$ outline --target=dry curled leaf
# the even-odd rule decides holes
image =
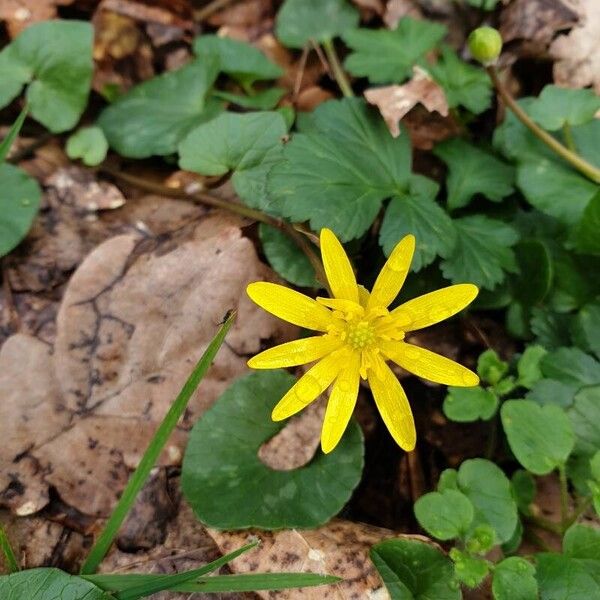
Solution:
[[[32,514],[47,502],[47,487],[52,484],[66,503],[89,515],[107,515],[146,447],[153,432],[197,360],[208,345],[228,308],[238,310],[238,320],[189,406],[161,460],[162,464],[180,464],[187,430],[234,378],[246,371],[246,358],[260,350],[264,341],[276,343],[291,338],[297,331],[255,307],[243,292],[248,281],[274,278],[271,272],[258,259],[250,241],[241,235],[239,220],[217,214],[172,233],[150,238],[134,233],[114,237],[99,245],[83,262],[68,283],[57,318],[57,332],[53,355],[46,345],[30,337],[15,336],[6,342],[0,355],[1,375],[0,404],[7,413],[0,423],[0,436],[12,441],[2,447],[2,464],[16,464],[15,470],[3,470],[0,485],[2,502],[23,514]],[[36,372],[36,378],[23,378],[23,372]],[[28,403],[19,402],[20,396],[28,397]]]
[[[550,55],[556,60],[553,70],[554,80],[559,85],[578,88],[592,86],[598,95],[600,92],[600,3],[596,0],[579,0],[582,12],[578,24],[568,34],[559,36],[552,44],[550,48]]]
[[[398,137],[400,133],[399,121],[415,106],[420,103],[430,112],[436,111],[443,116],[447,116],[449,111],[447,101],[443,89],[424,71],[417,67],[413,67],[413,77],[408,83],[401,85],[394,85],[376,88],[365,89],[364,95],[369,103],[377,106],[393,137]]]

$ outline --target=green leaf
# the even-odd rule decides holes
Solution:
[[[486,288],[491,289],[505,279],[506,271],[513,272],[517,271],[517,266],[514,252],[511,247],[518,241],[518,234],[515,229],[501,221],[481,215],[476,215],[459,218],[453,221],[457,231],[457,240],[453,253],[443,261],[441,266],[443,274],[454,283],[470,282]]]
[[[455,547],[451,549],[449,554],[455,565],[455,575],[458,580],[469,588],[474,588],[478,586],[489,573],[489,565],[487,561],[483,559],[471,556],[467,553],[462,551]]]
[[[55,133],[66,131],[77,123],[87,104],[93,69],[92,52],[93,29],[90,23],[72,20],[66,21],[54,20],[34,24],[27,28],[0,53],[0,108],[4,107],[19,95],[23,86],[29,83],[26,96],[31,116]]]
[[[582,349],[589,352],[593,352],[596,356],[600,357],[600,301],[597,301],[583,306],[573,321],[571,327],[571,332],[574,342]]]
[[[216,118],[193,129],[181,142],[178,148],[180,156],[179,164],[181,168],[207,175],[222,175],[234,171],[231,180],[235,190],[245,203],[253,207],[268,208],[268,201],[265,190],[265,165],[271,165],[273,160],[280,157],[281,149],[281,142],[287,131],[283,118],[278,112],[262,112],[241,114],[226,112]]]
[[[511,480],[511,486],[513,491],[513,495],[517,503],[519,509],[522,514],[529,515],[531,512],[531,505],[535,499],[536,491],[536,484],[532,475],[528,472],[519,468],[513,474]]]
[[[600,596],[600,588],[582,561],[559,554],[553,553],[540,553],[536,555],[537,567],[537,578],[541,600],[589,600]]]
[[[573,558],[600,560],[600,529],[582,524],[574,523],[566,532],[563,541],[563,550],[564,554]]]
[[[404,194],[408,186],[411,164],[411,149],[408,134],[393,138],[379,115],[367,107],[364,101],[357,99],[324,102],[312,114],[302,133],[294,135],[284,148],[284,160],[274,166],[269,174],[267,182],[268,193],[273,202],[286,218],[298,222],[309,220],[314,232],[329,226],[343,242],[359,237],[369,228],[380,210],[383,200],[392,196]]]
[[[102,129],[96,126],[82,128],[68,138],[66,146],[66,152],[70,159],[74,159],[81,158],[84,164],[90,166],[95,166],[101,163],[105,159],[108,149],[108,143]]]
[[[488,349],[481,354],[478,358],[477,365],[477,373],[483,381],[492,385],[495,385],[507,374],[509,367],[508,363],[500,359],[496,351],[492,349]]]
[[[278,66],[274,64],[259,50],[250,44],[227,37],[207,34],[195,38],[193,45],[194,53],[203,60],[209,57],[217,57],[221,71],[230,75],[245,86],[250,86],[256,81],[275,79],[283,75],[283,70]]]
[[[584,387],[575,394],[573,404],[568,410],[568,414],[574,429],[576,437],[576,443],[575,452],[591,458],[600,447],[600,385],[592,385],[594,386]]]
[[[559,406],[563,408],[567,408],[571,406],[575,395],[579,387],[575,384],[566,384],[553,379],[541,379],[536,383],[531,391],[527,394],[526,398],[534,401],[541,405],[546,405],[551,404]]]
[[[271,421],[270,415],[274,406],[295,382],[295,378],[283,371],[270,371],[251,374],[236,381],[203,416],[193,428],[183,463],[182,484],[184,494],[200,520],[211,527],[234,529],[253,527],[268,529],[317,527],[339,512],[360,480],[363,463],[363,446],[361,432],[355,422],[350,425],[338,447],[330,454],[318,453],[308,465],[298,469],[287,471],[276,471],[266,466],[256,455],[260,446],[283,428],[285,423]]]
[[[317,281],[314,269],[307,257],[290,237],[274,227],[261,223],[259,227],[259,233],[264,253],[269,263],[276,272],[285,279],[295,285],[302,287],[321,287]]]
[[[458,472],[454,469],[448,468],[442,472],[438,481],[437,487],[437,491],[442,492],[448,489],[458,490]]]
[[[461,60],[455,52],[448,46],[443,44],[438,62],[432,65],[424,63],[425,67],[444,90],[449,107],[463,106],[476,115],[490,107],[492,94],[490,79],[482,68],[473,66]]]
[[[508,400],[502,406],[500,412],[504,429],[510,446],[518,461],[529,471],[538,475],[546,475],[559,466],[565,464],[574,447],[575,441],[574,432],[568,417],[563,409],[555,405],[542,406],[530,400]]]
[[[418,522],[429,534],[441,540],[448,540],[462,537],[466,534],[474,516],[474,508],[468,497],[456,490],[449,489],[442,492],[431,492],[420,497],[414,504],[414,511]]]
[[[593,456],[590,460],[590,471],[591,475],[596,481],[600,482],[600,450],[598,450]]]
[[[386,256],[390,254],[395,246],[405,235],[412,233],[416,238],[416,247],[411,268],[415,271],[419,271],[424,267],[432,263],[437,256],[449,257],[456,242],[456,232],[450,218],[435,200],[439,187],[435,182],[421,175],[416,174],[411,176],[409,184],[409,192],[393,197],[389,203],[383,220],[379,236],[379,242],[383,249]]]
[[[560,348],[544,356],[541,361],[541,369],[545,377],[558,380],[567,384],[576,384],[580,387],[586,385],[592,385],[600,383],[600,363],[590,356],[578,348]]]
[[[469,554],[478,554],[483,555],[490,551],[494,545],[495,539],[495,532],[488,524],[482,524],[470,530],[466,538],[465,547]]]
[[[504,542],[510,539],[517,525],[518,517],[516,504],[512,496],[510,483],[503,471],[493,463],[484,459],[477,458],[464,461],[458,471],[458,482],[459,488],[471,501],[475,508],[475,517],[474,524],[489,524],[495,531],[499,541]]]
[[[444,401],[443,408],[444,414],[451,420],[457,422],[472,422],[479,419],[486,420],[490,419],[495,415],[498,405],[498,399],[493,391],[478,386],[473,388],[453,387],[449,387],[447,396]]]
[[[554,271],[552,258],[547,244],[543,241],[535,239],[526,239],[519,242],[515,247],[515,251],[519,272],[511,281],[515,299],[528,307],[540,303],[549,293],[552,287]]]
[[[0,164],[4,162],[15,140],[19,133],[28,113],[29,108],[26,104],[23,108],[4,139],[0,144]]]
[[[572,89],[564,88],[553,85],[546,85],[538,97],[529,106],[528,113],[535,121],[545,129],[549,131],[559,130],[566,124],[573,126],[586,123],[594,119],[595,114],[600,108],[600,99],[592,89]]]
[[[111,147],[124,156],[135,158],[144,158],[156,155],[166,155],[175,152],[179,141],[193,128],[215,116],[221,110],[218,101],[206,102],[206,97],[218,74],[218,61],[214,59],[193,61],[180,69],[162,74],[138,85],[119,98],[102,112],[98,121]]]
[[[536,160],[526,160],[518,165],[516,181],[518,186],[530,204],[542,212],[555,218],[567,225],[573,225],[581,219],[586,208],[594,196],[598,193],[599,187],[564,164],[545,158],[540,158]]]
[[[358,25],[359,15],[355,8],[345,0],[285,0],[277,16],[275,31],[276,37],[286,46],[290,48],[302,48],[311,40],[321,43],[329,40]]]
[[[467,0],[468,4],[474,7],[489,11],[493,10],[496,6],[500,0]]]
[[[241,107],[249,109],[262,110],[270,110],[274,108],[285,93],[284,88],[274,87],[247,96],[218,90],[213,91],[212,96],[226,101]]]
[[[553,250],[554,282],[553,289],[548,299],[549,306],[554,310],[560,312],[568,312],[579,308],[585,304],[594,300],[600,293],[600,278],[591,278],[588,274],[600,268],[600,259],[590,256],[580,256],[555,248]]]
[[[0,165],[0,186],[3,191],[0,208],[0,257],[5,255],[18,245],[28,232],[39,209],[41,197],[41,191],[37,182],[25,172],[15,166],[5,163]]]
[[[547,353],[544,347],[537,345],[528,345],[517,362],[518,381],[518,385],[531,389],[543,377],[540,364],[542,359]]]
[[[600,242],[598,232],[600,229],[600,188],[586,206],[579,221],[574,227],[573,236],[576,249],[580,252],[587,254],[600,255]]]
[[[535,600],[538,596],[538,585],[535,577],[536,571],[535,567],[528,561],[520,557],[510,557],[503,560],[496,565],[493,576],[492,589],[495,600]]]
[[[37,568],[22,571],[5,576],[0,576],[0,598],[6,600],[111,600],[112,596],[106,593],[91,583],[82,578],[70,575],[58,569],[52,568]]]
[[[436,146],[433,153],[448,165],[449,173],[447,180],[448,196],[447,201],[449,209],[453,210],[468,205],[476,194],[482,194],[487,198],[495,202],[499,202],[513,191],[514,173],[514,168],[506,164],[490,154],[459,138],[452,138]]]
[[[373,546],[370,552],[370,556],[382,579],[392,600],[460,600],[462,596],[458,585],[453,580],[453,570],[451,561],[433,544],[409,539],[391,539],[379,543]]]
[[[530,323],[532,332],[535,334],[537,343],[549,350],[553,350],[570,343],[570,330],[571,315],[558,314],[548,309],[542,309],[535,306],[532,310],[532,315]]]
[[[395,30],[377,29],[356,29],[345,32],[342,37],[345,43],[353,51],[344,62],[345,68],[353,75],[360,77],[367,77],[371,83],[400,83],[411,76],[413,66],[444,37],[446,30],[442,25],[425,20],[419,20],[404,16],[399,22]]]

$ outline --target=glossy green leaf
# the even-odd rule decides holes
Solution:
[[[531,474],[527,471],[522,469],[518,469],[513,474],[511,480],[511,486],[513,491],[513,495],[517,503],[520,512],[527,515],[531,512],[531,505],[535,499],[536,491],[536,485],[535,480]]]
[[[572,405],[575,395],[579,388],[577,384],[566,384],[554,379],[540,379],[533,387],[531,391],[527,394],[526,398],[534,401],[541,405],[553,404],[563,408],[567,408]]]
[[[519,271],[512,279],[512,288],[516,299],[528,307],[542,302],[550,292],[552,286],[554,272],[551,254],[547,244],[543,241],[529,238],[521,241],[514,247]]]
[[[270,110],[276,107],[279,101],[285,93],[284,88],[275,87],[257,92],[252,95],[242,95],[218,90],[212,91],[212,96],[244,108],[258,110]]]
[[[31,25],[0,52],[0,108],[5,106],[20,94],[23,86],[28,84],[26,96],[31,115],[51,131],[56,133],[65,131],[75,126],[87,104],[93,70],[92,51],[93,29],[90,23],[79,21],[50,20]]]
[[[556,313],[548,309],[533,307],[531,313],[531,319],[530,323],[532,332],[536,337],[536,343],[542,346],[548,350],[553,350],[569,344],[571,340],[570,335],[570,330],[571,316],[569,315]]]
[[[307,466],[288,471],[273,470],[262,463],[257,454],[261,445],[281,430],[286,423],[270,421],[271,410],[296,380],[285,371],[265,371],[251,374],[235,382],[202,417],[193,428],[183,462],[182,485],[184,494],[200,520],[211,527],[234,529],[253,527],[268,529],[317,527],[339,512],[359,482],[363,464],[363,446],[361,432],[356,423],[351,423],[338,447],[330,454],[318,453]]]
[[[474,524],[487,523],[494,529],[500,543],[509,540],[516,528],[518,517],[516,504],[512,496],[510,482],[502,470],[493,463],[484,459],[477,458],[464,461],[459,468],[457,481],[459,488],[469,499],[475,507],[475,515]]]
[[[391,539],[379,543],[373,546],[370,552],[370,556],[382,579],[392,600],[458,600],[462,597],[458,585],[453,580],[453,568],[451,562],[435,545],[416,540],[406,539]]]
[[[317,281],[314,269],[307,257],[293,240],[288,236],[276,228],[260,223],[259,232],[263,251],[269,263],[277,273],[292,284],[302,287],[321,287]]]
[[[217,57],[220,70],[230,75],[244,85],[250,85],[256,81],[275,79],[283,75],[283,70],[272,62],[259,50],[250,44],[227,37],[209,34],[205,34],[196,38],[193,43],[193,49],[196,56],[203,60],[209,57]]]
[[[81,158],[84,165],[93,166],[100,164],[105,159],[108,149],[108,143],[102,129],[96,126],[82,128],[68,138],[66,146],[67,155],[72,159],[76,159]]]
[[[555,553],[541,553],[536,555],[537,568],[536,573],[539,588],[540,600],[589,600],[600,596],[600,588],[582,561]]]
[[[111,600],[112,596],[91,583],[82,578],[70,575],[58,569],[52,568],[38,568],[22,571],[5,576],[0,576],[0,599],[5,600]]]
[[[98,121],[111,147],[124,156],[135,158],[144,158],[154,155],[166,155],[175,152],[181,139],[196,126],[216,116],[220,109],[220,104],[215,100],[206,103],[206,97],[218,74],[218,62],[215,58],[193,61],[180,69],[162,74],[138,85],[119,98],[102,112]]]
[[[544,347],[537,345],[528,345],[519,358],[517,364],[518,380],[518,385],[531,389],[543,376],[540,365],[542,358],[548,353]]]
[[[269,174],[267,182],[269,198],[285,217],[297,222],[309,220],[314,232],[326,227],[332,229],[343,242],[360,236],[369,228],[380,210],[384,199],[404,193],[408,186],[411,164],[411,149],[408,134],[393,138],[379,115],[358,98],[323,103],[311,114],[311,118],[284,148],[284,160],[273,167]]]
[[[434,153],[448,165],[449,173],[447,180],[448,195],[447,200],[450,210],[467,206],[476,194],[481,194],[495,202],[499,202],[513,191],[514,173],[514,168],[506,164],[487,152],[459,138],[452,138],[436,146]]]
[[[454,283],[470,282],[486,288],[491,289],[504,280],[507,272],[513,272],[517,271],[517,266],[514,252],[511,247],[518,241],[518,233],[514,228],[498,220],[481,215],[476,215],[459,218],[453,221],[457,231],[457,242],[451,255],[442,262],[442,273]]]
[[[19,133],[27,115],[29,110],[27,105],[25,105],[5,137],[0,144],[0,164],[4,162],[10,151],[13,144]]]
[[[586,351],[594,353],[598,357],[600,357],[600,301],[597,301],[583,306],[572,322],[571,329],[572,338],[576,345]]]
[[[0,202],[0,257],[11,251],[27,234],[39,209],[41,198],[41,191],[37,181],[20,169],[12,165],[4,163],[0,165],[0,186],[3,192]]]
[[[541,363],[542,372],[545,377],[558,380],[567,384],[575,384],[581,387],[585,385],[592,385],[600,383],[600,362],[595,359],[578,348],[559,348],[559,349],[549,353],[542,358]]]
[[[456,53],[448,45],[442,45],[441,54],[437,62],[431,65],[427,63],[423,65],[444,90],[448,104],[452,108],[459,106],[463,106],[473,113],[478,114],[490,107],[492,94],[490,78],[482,68],[471,65],[460,59]]]
[[[573,238],[577,250],[582,253],[596,255],[600,255],[600,237],[598,233],[600,230],[600,187],[597,192],[587,204],[579,221],[574,227]]]
[[[275,30],[276,37],[286,46],[290,48],[302,48],[311,40],[321,43],[331,39],[358,25],[359,15],[356,9],[346,0],[285,0],[277,16]]]
[[[479,376],[483,381],[492,385],[496,385],[508,372],[509,366],[507,362],[500,359],[496,351],[492,349],[488,349],[481,354],[478,358],[477,365],[477,372]]]
[[[446,30],[443,26],[430,21],[414,19],[410,17],[404,17],[399,22],[395,30],[379,29],[356,29],[350,30],[343,34],[343,39],[352,52],[346,59],[344,63],[345,68],[353,75],[360,77],[367,77],[371,83],[400,83],[411,76],[413,66],[444,37]]]
[[[566,532],[563,539],[563,550],[564,554],[573,558],[584,559],[600,560],[600,529],[596,527],[575,523]]]
[[[572,89],[551,85],[546,85],[538,97],[530,105],[528,111],[530,116],[545,129],[549,131],[560,130],[566,123],[572,126],[584,124],[592,120],[600,107],[600,99],[592,89]]]
[[[415,271],[419,271],[434,261],[437,256],[448,257],[451,253],[456,242],[456,233],[451,219],[435,200],[439,187],[435,182],[421,175],[411,175],[409,189],[406,193],[393,197],[389,203],[380,229],[379,242],[388,257],[396,245],[407,234],[413,234],[416,239],[416,246],[411,268]]]
[[[520,557],[510,557],[503,560],[497,564],[494,572],[492,584],[492,590],[495,600],[536,600],[538,597],[538,585],[535,577],[536,569],[530,562]]]
[[[591,458],[600,447],[600,385],[591,385],[581,389],[575,394],[572,406],[568,410],[568,414],[574,429],[576,437],[576,441],[575,452]]]
[[[287,131],[285,123],[281,115],[276,112],[262,112],[241,114],[226,112],[216,118],[193,129],[181,142],[178,147],[180,158],[179,163],[181,168],[207,175],[222,175],[234,171],[231,180],[235,190],[245,203],[252,207],[267,208],[269,203],[265,190],[265,165],[272,165],[272,158],[280,157],[282,139]]]
[[[429,534],[441,540],[447,540],[464,537],[474,517],[474,508],[467,496],[456,490],[449,489],[442,492],[430,492],[420,497],[414,504],[414,511],[418,522]]]
[[[518,461],[529,471],[538,475],[544,475],[549,473],[560,465],[564,465],[573,449],[575,442],[574,432],[568,417],[564,410],[555,405],[541,406],[531,400],[508,400],[502,406],[500,412],[504,429],[510,446]]]
[[[461,551],[459,548],[455,547],[450,550],[449,554],[455,565],[455,575],[458,580],[469,588],[474,588],[480,585],[489,572],[489,563],[484,559],[472,556],[466,552]]]
[[[498,399],[492,390],[487,389],[477,386],[472,388],[456,387],[449,387],[447,396],[444,401],[443,408],[444,414],[451,420],[457,422],[472,422],[479,419],[488,420],[495,415],[498,405]]]
[[[437,487],[437,491],[442,492],[448,489],[458,490],[458,473],[455,469],[449,468],[442,472],[438,481]]]

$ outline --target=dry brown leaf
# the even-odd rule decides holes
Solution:
[[[414,0],[388,0],[383,17],[383,20],[386,26],[390,29],[395,29],[397,26],[400,19],[406,16],[410,16],[416,18],[422,18],[422,12]]]
[[[136,466],[154,430],[212,336],[228,308],[238,310],[238,318],[211,369],[191,401],[181,425],[162,458],[162,464],[179,464],[187,429],[229,384],[246,370],[246,357],[259,351],[264,340],[276,343],[292,338],[296,330],[255,307],[243,292],[248,281],[273,278],[271,271],[260,262],[250,241],[241,235],[240,220],[218,214],[156,239],[133,233],[112,238],[97,247],[83,262],[68,283],[57,319],[57,335],[52,359],[47,346],[30,338],[25,339],[38,350],[36,354],[25,347],[19,354],[15,349],[24,344],[19,335],[8,340],[4,345],[0,405],[8,412],[0,423],[0,435],[13,441],[2,449],[3,464],[11,464],[18,455],[20,472],[2,472],[3,502],[25,515],[37,511],[47,500],[47,487],[52,484],[66,503],[89,515],[106,515],[110,511],[132,468]],[[26,395],[36,407],[44,393],[46,414],[41,422],[23,415],[18,395]],[[42,363],[46,370],[42,376],[23,378],[23,372],[38,372]],[[31,389],[42,378],[46,391]]]
[[[553,68],[554,80],[559,85],[578,88],[592,86],[598,95],[600,92],[600,2],[596,0],[579,0],[582,12],[578,25],[572,29],[569,34],[559,36],[552,44],[550,48],[550,54],[556,61]]]
[[[354,598],[364,600],[384,600],[390,597],[369,557],[369,551],[373,544],[392,537],[402,537],[430,541],[422,536],[399,535],[390,530],[353,522],[336,519],[326,525],[314,530],[285,530],[277,532],[254,531],[244,532],[229,532],[207,529],[223,554],[229,552],[253,539],[259,539],[261,543],[256,550],[241,556],[230,563],[231,570],[238,573],[279,572],[310,572],[337,575],[345,580],[333,586],[281,591],[275,594],[267,592],[257,592],[261,598],[276,598],[280,600],[344,600]]]
[[[359,9],[362,9],[368,12],[372,11],[374,13],[380,16],[384,14],[385,9],[385,5],[383,0],[351,0]]]
[[[72,4],[74,0],[2,0],[0,3],[0,22],[5,21],[9,35],[12,39],[20,33],[20,32],[33,23],[50,20],[57,16],[57,7]]]
[[[369,103],[377,106],[393,137],[398,137],[400,133],[399,121],[419,102],[430,112],[436,111],[443,116],[447,116],[449,111],[447,101],[443,89],[424,71],[417,67],[413,67],[413,77],[408,83],[401,85],[394,85],[376,88],[365,89],[364,95]]]

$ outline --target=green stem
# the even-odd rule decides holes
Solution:
[[[236,315],[232,313],[219,330],[196,365],[194,369],[156,431],[138,466],[130,478],[120,499],[91,550],[81,569],[81,574],[91,574],[95,572],[109,549],[122,524],[172,433],[185,409],[191,397],[206,373],[232,325]]]
[[[334,77],[343,95],[348,98],[354,96],[351,86],[344,70],[341,65],[333,43],[331,39],[328,39],[323,42],[323,47],[331,68]]]
[[[488,66],[487,71],[498,93],[502,99],[515,115],[531,132],[576,169],[595,183],[600,183],[600,169],[599,169],[559,142],[551,135],[536,124],[518,104],[511,95],[498,76],[497,69],[493,66]]]
[[[188,200],[201,203],[208,206],[231,212],[250,219],[267,224],[280,230],[291,238],[307,257],[315,271],[317,279],[326,290],[331,294],[322,262],[305,236],[294,228],[292,224],[241,204],[222,200],[209,194],[200,192],[189,193],[148,181],[143,179],[103,165],[101,171],[130,184],[140,189],[164,196]]]
[[[557,534],[562,534],[562,529],[560,524],[554,522],[539,516],[530,515],[525,518],[527,522],[534,526],[548,531]]]
[[[19,571],[20,569],[17,559],[4,528],[0,524],[0,548],[5,558],[5,562],[9,572],[12,573]]]
[[[580,516],[592,505],[593,501],[592,497],[587,497],[582,501],[577,509],[573,511],[573,512],[567,519],[565,526],[565,530],[575,523]]]
[[[576,152],[576,148],[575,141],[573,136],[571,127],[568,121],[565,121],[562,128],[563,134],[565,141],[566,145],[571,152]]]
[[[565,464],[558,465],[560,489],[561,517],[561,529],[563,534],[565,530],[568,522],[569,502],[569,496],[566,469]]]

